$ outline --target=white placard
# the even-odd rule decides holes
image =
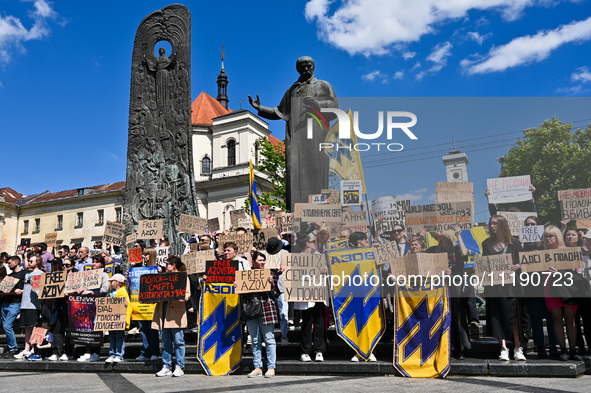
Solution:
[[[532,194],[529,190],[531,183],[530,175],[525,175],[521,176],[507,177],[501,178],[487,179],[487,187],[490,193],[488,200],[490,204],[503,203],[511,203],[531,200],[533,198]]]

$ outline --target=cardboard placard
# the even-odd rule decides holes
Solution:
[[[31,289],[34,291],[38,292],[40,290],[41,286],[41,284],[42,274],[40,274],[32,277]]]
[[[0,242],[0,252],[4,252],[6,249],[6,247],[7,239],[1,239]]]
[[[208,232],[211,233],[218,232],[220,229],[219,220],[216,216],[216,218],[208,219],[207,222],[208,228]]]
[[[38,327],[34,327],[29,341],[31,345],[36,345],[34,344],[40,345],[42,344],[47,334],[47,329]]]
[[[241,234],[231,233],[227,235],[220,235],[218,241],[221,249],[225,243],[230,242],[234,242],[238,247],[237,253],[242,254],[250,251],[253,246],[253,235],[250,231],[249,233]]]
[[[529,216],[533,216],[537,217],[537,212],[514,212],[498,211],[497,214],[503,216],[507,220],[512,236],[519,236],[519,228],[523,226],[526,218]]]
[[[275,227],[279,233],[288,232],[294,232],[294,217],[292,213],[274,213]]]
[[[94,331],[119,331],[126,330],[127,308],[125,304],[126,298],[122,297],[98,297],[96,300],[96,317],[94,325]]]
[[[132,264],[141,263],[142,259],[142,251],[141,247],[137,247],[135,248],[131,248],[127,250],[128,252],[128,259],[130,264]]]
[[[357,206],[361,205],[362,201],[362,193],[363,195],[362,186],[362,180],[342,180],[340,183],[342,206]]]
[[[259,207],[259,214],[261,219],[266,218],[269,214],[270,210],[270,206],[266,205],[262,205],[260,206]]]
[[[163,230],[163,220],[139,220],[138,226],[137,239],[158,239],[162,238],[164,233]]]
[[[398,248],[396,242],[389,242],[385,244],[374,244],[373,248],[375,255],[376,265],[382,265],[386,263],[394,262],[395,259],[400,257]]]
[[[86,290],[90,290],[100,288],[102,283],[104,269],[100,269],[92,270],[87,270],[78,272],[68,273],[65,285],[64,293],[70,293],[75,292],[80,289]]]
[[[133,246],[137,241],[137,233],[133,233],[131,234],[126,236],[125,243],[127,248],[132,248]]]
[[[312,194],[308,196],[308,203],[317,204],[327,204],[328,202],[328,195],[324,194]]]
[[[367,211],[362,211],[346,212],[342,213],[342,224],[346,226],[360,226],[367,225]]]
[[[474,261],[477,275],[480,279],[480,286],[499,286],[508,285],[511,281],[512,267],[513,263],[511,254],[497,254],[499,255],[494,255],[478,257],[474,257]]]
[[[543,225],[535,226],[522,226],[518,229],[520,230],[519,236],[522,242],[524,243],[541,242],[543,237],[544,227]]]
[[[278,237],[279,234],[276,228],[265,228],[264,229],[254,230],[253,233],[253,246],[258,250],[265,250],[268,243],[268,240],[272,237]]]
[[[232,226],[234,227],[238,225],[238,220],[241,218],[246,218],[246,213],[244,209],[238,209],[236,210],[230,211],[230,218]]]
[[[395,217],[398,210],[398,206],[396,203],[396,196],[387,196],[375,199],[371,201],[371,212],[374,219],[377,219],[382,216],[389,218]]]
[[[140,276],[140,281],[138,299],[140,303],[154,303],[168,301],[176,301],[185,299],[187,283],[187,272],[173,272],[172,273],[152,274],[145,274]]]
[[[179,220],[177,230],[179,233],[198,234],[204,234],[208,223],[208,220],[204,218],[189,215],[185,214],[181,214]]]
[[[170,247],[157,247],[155,248],[157,261],[155,262],[160,266],[166,266],[167,260],[169,256],[169,253]]]
[[[362,224],[358,223],[360,225],[355,225],[347,224],[349,225],[341,224],[329,223],[331,224],[325,224],[322,228],[326,228],[330,231],[329,235],[331,239],[342,237],[346,237],[349,235],[342,231],[348,231],[349,233],[358,232],[367,232],[368,228],[367,223]]]
[[[560,202],[561,210],[561,217],[568,216],[572,220],[591,219],[591,188],[584,189],[566,190],[558,191],[558,198]]]
[[[285,294],[285,301],[324,302],[327,296],[326,273],[321,272],[327,270],[326,259],[325,254],[284,253],[283,258],[283,265],[286,267],[283,273]]]
[[[54,271],[56,272],[44,273],[40,276],[41,278],[39,293],[38,298],[41,299],[46,299],[59,298],[65,296],[65,286],[67,279],[68,271]]]
[[[545,250],[519,253],[519,264],[523,272],[547,271],[550,266],[557,270],[583,268],[584,264],[582,252],[580,247],[572,247],[568,248],[551,250]]]
[[[0,280],[0,292],[3,292],[8,293],[12,291],[15,286],[19,281],[19,279],[10,276],[6,276],[1,282]]]
[[[206,261],[206,270],[205,274],[206,278],[206,283],[233,283],[235,280],[235,274],[238,269],[238,260],[214,260],[212,261]]]
[[[473,183],[469,182],[436,182],[436,202],[437,204],[449,202],[467,202],[465,201],[473,202]]]
[[[195,252],[200,251],[200,246],[199,242],[189,243],[190,250],[191,252]]]
[[[327,203],[330,204],[336,204],[340,203],[340,190],[336,189],[322,189],[320,194],[327,195],[328,199]]]
[[[589,229],[591,226],[591,219],[578,219],[580,220],[576,220],[576,227],[579,229]]]
[[[215,260],[214,250],[207,250],[203,251],[192,252],[182,255],[181,258],[182,261],[185,265],[187,270],[187,274],[205,273],[206,269],[206,261],[211,260]]]
[[[447,253],[415,253],[413,254],[408,254],[401,258],[397,258],[395,261],[391,262],[391,266],[392,274],[397,275],[412,275],[426,277],[430,275],[441,275],[443,271],[447,268],[449,264]],[[405,270],[401,271],[403,266]]]
[[[265,262],[265,266],[266,268],[275,269],[279,268],[282,263],[282,256],[287,253],[281,251],[277,253],[272,255],[268,253],[265,251],[261,251],[262,254],[265,255],[266,260]]]
[[[245,216],[247,217],[242,217],[238,219],[238,221],[237,226],[240,227],[247,228],[245,229],[252,228],[253,226],[253,221],[251,216]]]
[[[266,292],[271,290],[271,285],[269,278],[271,275],[271,269],[254,269],[250,270],[246,270],[236,271],[235,278],[236,284],[235,293],[240,294],[245,293]]]
[[[102,241],[105,244],[110,243],[108,244],[113,244],[119,246],[122,242],[125,230],[125,225],[119,222],[107,221],[106,223]]]
[[[419,232],[423,227],[429,231],[434,232],[446,230],[453,230],[454,225],[458,225],[461,229],[471,229],[473,224],[473,217],[472,202],[448,202],[444,203],[416,206],[410,206],[406,213],[406,226],[407,233]]]
[[[491,179],[487,179],[487,187],[490,193],[488,197],[488,202],[491,204],[504,203],[511,203],[532,200],[533,196],[529,189],[531,185],[530,175],[525,175],[521,176],[517,176]]]
[[[51,247],[55,247],[57,243],[57,236],[58,236],[57,232],[52,232],[54,233],[49,233],[45,234],[44,242],[47,244],[48,248]]]
[[[341,204],[326,204],[322,205],[310,204],[296,203],[295,206],[294,218],[299,218],[304,222],[322,222],[320,221],[329,222],[340,223],[342,219],[341,208]]]

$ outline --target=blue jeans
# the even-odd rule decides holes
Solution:
[[[162,353],[162,360],[164,365],[171,369],[172,369],[172,348],[174,342],[174,347],[176,359],[176,364],[182,368],[184,368],[185,351],[184,330],[179,328],[163,328],[162,333],[162,344],[163,348]]]
[[[9,351],[18,351],[18,347],[13,327],[14,322],[20,312],[21,305],[19,301],[19,303],[2,303],[1,314],[2,322],[4,330],[6,336],[7,344]]]
[[[276,298],[277,307],[279,312],[280,323],[281,333],[281,339],[288,339],[288,302],[284,302],[284,293],[280,293],[282,294]]]
[[[124,354],[125,350],[125,331],[109,331],[110,348],[109,355],[111,357],[117,357],[123,359]]]
[[[265,342],[268,365],[267,369],[274,369],[276,361],[276,346],[274,334],[274,325],[271,324],[267,325],[263,325],[261,316],[259,318],[247,320],[247,327],[252,340],[253,362],[255,368],[262,368],[263,366],[261,353],[262,347],[262,339]]]
[[[158,331],[151,328],[152,320],[148,320],[144,321],[138,321],[139,325],[140,332],[142,339],[142,344],[141,355],[148,358],[152,356],[159,356],[160,351],[159,348],[159,338]]]

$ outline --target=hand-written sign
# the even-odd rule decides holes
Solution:
[[[325,254],[284,253],[283,262],[285,269],[283,273],[286,301],[322,302],[326,300],[327,291],[326,280],[326,272],[327,270]]]
[[[454,202],[458,202],[473,201],[473,183],[469,182],[436,182],[436,203]]]
[[[259,206],[259,211],[260,217],[261,219],[266,218],[269,214],[270,210],[270,206],[266,205],[263,205]]]
[[[171,272],[173,273],[153,274],[145,274],[140,277],[139,295],[138,298],[140,303],[151,303],[169,301],[185,300],[187,281],[187,272]]]
[[[279,252],[275,254],[270,254],[265,251],[261,251],[265,256],[266,260],[265,261],[265,266],[266,268],[275,269],[279,268],[282,263],[283,258],[282,256],[287,253],[283,252]]]
[[[537,242],[541,242],[544,230],[544,225],[533,225],[531,226],[522,226],[518,229],[520,233],[519,236],[522,242],[527,243]]]
[[[215,260],[214,250],[207,250],[203,251],[192,252],[182,255],[181,258],[182,262],[186,265],[187,270],[187,274],[204,273],[206,270],[206,261],[211,260]]]
[[[138,232],[137,239],[159,239],[163,237],[163,220],[140,220],[138,224]]]
[[[46,243],[48,247],[52,247],[56,246],[57,242],[57,236],[58,236],[57,232],[52,232],[54,233],[49,233],[45,234],[44,242]]]
[[[396,200],[396,206],[397,210],[395,211],[391,208],[391,215],[381,222],[381,226],[378,228],[381,232],[381,237],[388,238],[390,234],[390,232],[394,229],[396,225],[402,225],[406,227],[406,213],[407,209],[411,207],[411,200]],[[380,218],[374,214],[374,215],[374,219]],[[412,232],[410,229],[408,232]]]
[[[330,238],[335,238],[347,236],[343,231],[348,231],[349,233],[358,232],[364,232],[368,231],[367,223],[361,224],[359,221],[358,223],[341,224],[333,223],[325,224],[323,227],[330,231]],[[357,224],[353,226],[352,224]]]
[[[206,270],[205,274],[207,283],[233,283],[235,280],[235,274],[238,269],[238,260],[215,260],[213,261],[206,261]]]
[[[530,216],[538,217],[536,212],[514,212],[498,211],[497,215],[498,214],[506,218],[508,224],[511,231],[511,236],[519,236],[519,228],[523,225],[526,218]]]
[[[576,227],[579,229],[587,229],[591,227],[591,219],[579,219],[577,220],[576,221]]]
[[[34,291],[39,291],[41,287],[41,284],[42,274],[40,275],[36,275],[32,277],[31,289]]]
[[[40,345],[42,344],[47,334],[47,329],[38,327],[34,327],[29,341],[31,345],[36,345],[34,344]]]
[[[342,205],[347,206],[360,205],[362,201],[362,193],[363,195],[362,186],[362,180],[342,180],[340,183]]]
[[[238,247],[237,253],[240,254],[244,253],[249,252],[253,245],[253,236],[251,232],[242,234],[231,233],[227,235],[220,235],[218,240],[221,247],[228,242],[234,242]]]
[[[140,267],[130,268],[128,272],[129,294],[131,302],[138,302],[140,277],[145,274],[158,274],[158,266],[150,266],[148,267]]]
[[[351,212],[342,213],[342,224],[346,226],[361,226],[367,224],[367,211],[355,211]]]
[[[102,283],[104,269],[100,269],[83,271],[71,273],[68,274],[65,286],[65,293],[70,293],[75,292],[80,289],[86,290],[90,290],[100,288]]]
[[[125,305],[126,298],[122,297],[98,297],[96,300],[96,319],[94,325],[94,331],[110,331],[108,330],[117,331],[126,330],[127,308],[126,303]]]
[[[276,228],[266,228],[265,229],[253,230],[253,246],[258,250],[265,250],[269,240],[272,237],[278,237],[279,234]]]
[[[211,233],[216,232],[220,230],[219,220],[216,216],[216,218],[208,219],[207,222],[208,228],[208,232]]]
[[[558,270],[565,269],[570,269],[583,268],[584,264],[582,252],[580,247],[574,247],[570,248],[527,252],[519,252],[519,264],[523,272],[548,271],[549,266]]]
[[[131,248],[126,251],[128,251],[128,255],[129,263],[132,264],[141,263],[142,259],[142,250],[139,246],[135,248]]]
[[[416,253],[412,254],[408,254],[401,258],[397,258],[395,261],[391,262],[391,270],[393,275],[412,275],[426,277],[430,275],[441,275],[444,270],[449,266],[448,257],[446,253]]]
[[[206,230],[206,227],[208,223],[208,220],[204,218],[189,215],[185,214],[181,214],[178,225],[178,232],[192,234],[204,234]]]
[[[317,204],[327,204],[328,202],[328,195],[322,194],[312,194],[308,196],[308,203]]]
[[[400,257],[398,248],[396,242],[391,242],[384,244],[374,244],[373,246],[375,257],[376,265],[382,265],[386,263],[394,262],[395,259]]]
[[[294,222],[293,224],[294,218],[294,217],[292,213],[278,213],[274,215],[275,221],[275,226],[277,230],[281,233],[282,232],[292,232],[293,230]]]
[[[417,232],[423,227],[430,231],[435,232],[445,230],[452,230],[454,225],[458,225],[461,229],[471,229],[473,219],[472,202],[448,202],[446,203],[416,206],[410,206],[406,213],[406,223],[407,231],[412,232]]]
[[[107,221],[106,223],[104,232],[102,240],[104,244],[108,243],[113,244],[119,246],[123,239],[125,229],[125,225],[119,222]]]
[[[296,203],[294,217],[299,218],[304,222],[321,222],[319,221],[340,223],[342,219],[341,212],[341,204],[323,204],[325,205],[310,204]]]
[[[240,218],[246,218],[246,213],[244,209],[237,209],[239,210],[230,211],[230,218],[232,226],[237,226]]]
[[[248,216],[244,217],[240,217],[238,220],[238,224],[237,222],[238,227],[249,228],[253,227],[253,221],[251,216]]]
[[[371,208],[372,216],[376,219],[383,215],[387,218],[395,217],[398,210],[395,196],[388,196],[375,199],[371,201]]]
[[[328,197],[327,203],[332,204],[337,204],[341,201],[339,200],[340,196],[340,190],[336,189],[322,189],[320,194],[327,195]]]
[[[501,203],[511,203],[531,200],[533,198],[532,193],[529,189],[531,185],[530,175],[525,175],[523,176],[517,176],[491,179],[487,179],[487,187],[490,193],[488,197],[488,202],[492,204]]]
[[[46,299],[59,298],[65,296],[65,286],[67,279],[68,271],[54,271],[56,272],[45,273],[41,275],[41,280],[39,294],[39,299]]]
[[[493,285],[501,286],[502,284],[511,282],[512,267],[513,263],[511,254],[499,254],[489,256],[475,257],[474,260],[477,276],[483,281],[479,282],[481,286],[495,286]]]
[[[253,269],[251,270],[246,270],[236,271],[236,284],[235,293],[239,294],[243,293],[266,292],[271,290],[271,284],[269,280],[271,273],[271,269]]]
[[[0,292],[4,292],[7,293],[12,291],[12,290],[19,281],[19,279],[10,276],[6,276],[1,282],[0,280]]]
[[[126,247],[131,249],[136,242],[137,240],[137,233],[132,233],[134,234],[127,235],[125,241]]]
[[[561,210],[561,216],[568,216],[571,220],[590,219],[591,217],[591,188],[586,189],[564,190],[558,192],[558,198],[560,202]]]
[[[157,259],[157,264],[160,266],[166,266],[167,260],[169,256],[169,253],[170,247],[157,247],[155,248]]]

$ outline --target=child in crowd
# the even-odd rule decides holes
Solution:
[[[110,347],[109,356],[106,360],[107,363],[118,363],[123,361],[125,346],[125,330],[109,330]],[[127,308],[126,321],[126,330],[129,329],[131,317],[131,307],[129,307],[129,296],[125,286],[126,278],[121,274],[115,274],[109,280],[111,284],[111,291],[109,294],[110,297],[121,297],[125,298],[124,304]]]
[[[53,335],[50,330],[51,328],[48,321],[43,321],[41,325],[42,328],[47,330],[44,338],[41,344],[36,343],[32,345],[33,349],[32,350],[33,353],[28,357],[28,360],[35,361],[39,361],[50,356],[52,352],[53,344]]]

